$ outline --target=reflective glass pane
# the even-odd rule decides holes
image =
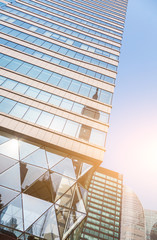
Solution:
[[[64,232],[64,230],[68,216],[69,216],[70,210],[60,206],[59,207],[56,203],[55,207],[56,209],[56,213],[58,225],[61,238],[61,240]]]
[[[64,158],[64,156],[58,154],[60,153],[56,151],[52,153],[53,152],[46,151],[47,158],[49,167],[50,168],[56,164]]]
[[[56,106],[59,106],[62,100],[62,98],[58,96],[54,95],[53,94],[49,100],[49,104],[50,103]]]
[[[83,175],[92,168],[92,165],[85,163],[83,163],[81,169],[81,177]]]
[[[36,98],[40,91],[40,90],[37,89],[32,87],[29,87],[28,91],[27,89],[26,95],[30,96],[31,97]]]
[[[32,164],[40,167],[47,168],[48,168],[48,167],[46,159],[45,151],[42,149],[38,149],[38,150],[34,152],[22,160],[24,162],[29,163],[27,164]]]
[[[59,173],[72,178],[76,179],[76,177],[73,164],[72,160],[68,158],[66,158],[60,162],[52,168],[51,169],[51,170]]]
[[[17,82],[9,79],[8,79],[1,85],[4,87],[9,89],[13,89],[17,84]]]
[[[56,131],[61,132],[62,132],[63,129],[66,121],[67,120],[63,118],[58,116],[55,116],[53,119],[52,124],[51,122],[50,128]]]
[[[18,145],[18,141],[16,139],[12,139],[12,140],[6,142],[0,145],[0,153],[9,157],[19,160],[19,156]],[[9,148],[9,152],[8,150]]]
[[[5,113],[9,113],[11,109],[15,106],[16,102],[10,99],[4,98],[4,99],[0,104],[0,111]]]
[[[74,122],[70,120],[67,120],[67,121],[63,130],[63,133],[71,136],[75,137],[79,126],[79,123]]]
[[[2,186],[8,187],[14,190],[20,191],[21,189],[20,176],[20,172],[19,165],[17,162],[17,164],[13,166],[7,170],[5,172],[1,173],[0,178],[0,182]]]
[[[52,190],[53,198],[56,202],[72,185],[76,182],[72,180],[56,173],[51,173],[50,177],[51,177]]]
[[[24,228],[25,230],[37,220],[49,207],[51,207],[52,204],[46,201],[30,196],[26,194],[22,194],[23,202],[24,221]]]
[[[43,214],[43,216],[38,219],[27,231],[28,232],[34,235],[45,239],[54,240],[58,240],[60,239],[59,236],[57,221],[55,211],[55,209],[53,205],[47,212]]]
[[[68,207],[66,208],[71,208],[72,202],[72,197],[75,189],[75,185],[72,187],[65,193],[64,194],[56,203],[57,204],[61,206]]]
[[[39,99],[45,102],[49,102],[48,101],[51,96],[51,94],[44,91],[40,91],[39,95],[38,95],[37,99]]]
[[[71,110],[73,103],[72,101],[65,99],[64,98],[60,106],[61,107],[68,110]]]
[[[15,160],[10,158],[3,155],[0,155],[0,173],[4,172],[6,170],[12,166],[16,163],[18,162],[16,161]]]
[[[25,93],[28,88],[29,87],[24,84],[18,83],[14,89],[14,91],[16,91],[20,93]]]
[[[24,191],[25,190],[35,181],[42,175],[46,172],[46,169],[44,169],[37,167],[27,164],[21,162],[20,165],[21,181],[22,190]]]
[[[39,124],[40,125],[48,128],[52,120],[54,115],[47,112],[42,112],[36,123],[37,124]]]
[[[12,201],[4,208],[2,210],[0,213],[0,224],[13,228],[20,229],[18,230],[23,230],[23,225],[22,208],[21,199],[21,195],[17,197]]]
[[[98,131],[100,130],[92,129],[89,141],[91,143],[96,144],[100,146],[104,147],[106,138],[106,133],[104,132]]]
[[[17,103],[13,109],[11,110],[10,114],[16,117],[22,118],[28,109],[29,107],[26,105],[21,103]]]
[[[19,194],[18,192],[8,189],[4,187],[0,186],[0,209],[1,209],[12,200]]]
[[[28,155],[32,153],[40,147],[35,145],[34,145],[27,142],[19,141],[19,145],[20,155],[20,160],[27,156]]]
[[[86,210],[84,204],[84,202],[82,198],[82,195],[79,188],[78,188],[76,184],[75,192],[72,205],[72,208],[75,209],[75,210],[86,214]]]
[[[28,111],[26,113],[23,118],[23,119],[28,121],[31,122],[35,123],[41,113],[41,110],[31,107],[29,107]]]
[[[0,144],[1,144],[9,140],[10,139],[4,136],[0,136]]]

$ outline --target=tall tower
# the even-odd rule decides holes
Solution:
[[[105,150],[105,144],[115,84],[127,4],[126,0],[85,0],[0,0],[0,27],[1,31],[0,78],[1,89],[0,104],[0,125],[1,135],[0,139],[1,199],[0,205],[1,209],[0,215],[1,233],[5,238],[26,239],[67,239],[70,235],[86,217],[86,204],[88,184],[94,169],[101,164]]]

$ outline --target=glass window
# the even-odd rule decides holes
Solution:
[[[32,67],[32,65],[28,63],[24,63],[18,68],[18,72],[23,74],[27,74],[28,72]]]
[[[90,87],[89,85],[83,83],[79,91],[80,94],[84,96],[88,96],[89,95]]]
[[[91,143],[96,144],[100,146],[103,146],[104,147],[106,137],[106,133],[100,131],[95,129],[92,129],[89,141]]]
[[[31,97],[36,98],[40,91],[40,90],[37,89],[33,87],[29,87],[28,91],[27,89],[26,95],[30,96]]]
[[[0,85],[1,85],[5,82],[6,78],[2,76],[0,76]],[[13,80],[13,82],[14,82],[14,81]]]
[[[59,84],[57,85],[60,87],[65,89],[69,89],[68,88],[71,82],[71,79],[67,77],[63,76]]]
[[[20,103],[17,103],[13,109],[11,110],[10,114],[16,117],[22,118],[28,109],[29,107],[24,104]]]
[[[14,89],[14,91],[16,91],[23,94],[24,93],[25,93],[28,88],[28,86],[24,84],[20,83],[18,83]]]
[[[72,106],[72,111],[73,111],[79,114],[82,114],[82,110],[84,106],[82,104],[74,103],[73,108]]]
[[[15,106],[16,102],[10,99],[4,98],[4,99],[0,104],[0,111],[5,113],[9,113],[11,109]]]
[[[27,74],[28,76],[33,78],[37,78],[37,77],[41,71],[43,69],[39,68],[41,67],[33,66],[29,72]]]
[[[31,122],[35,123],[41,113],[41,110],[31,107],[30,107],[24,116],[23,119]]]
[[[9,79],[5,80],[7,81],[3,81],[5,82],[1,85],[4,87],[9,88],[7,89],[12,89],[16,86],[17,82]]]
[[[17,68],[21,65],[21,61],[16,59],[13,59],[7,66],[7,68],[13,70],[17,70]]]
[[[50,100],[51,94],[44,91],[40,91],[39,95],[38,95],[37,99],[39,99],[43,101],[48,102],[49,98]]]
[[[49,79],[48,82],[53,84],[54,85],[58,85],[58,83],[59,83],[61,79],[61,75],[57,74],[58,73],[53,73]]]
[[[74,122],[69,120],[67,120],[67,121],[64,128],[63,133],[66,134],[67,134],[71,136],[75,137],[79,126],[79,123]]]
[[[73,103],[72,101],[65,99],[64,98],[60,106],[61,107],[68,110],[71,110]]]
[[[40,125],[48,128],[52,120],[54,115],[47,112],[42,112],[36,123]]]
[[[49,104],[50,103],[56,106],[59,106],[62,100],[62,98],[58,96],[54,95],[53,94],[49,100]]]
[[[12,58],[8,56],[4,56],[4,54],[0,60],[0,66],[5,67],[6,67],[8,63],[12,60]]]
[[[80,89],[81,83],[77,81],[73,80],[70,85],[69,90],[73,92],[78,93],[79,89]]]
[[[62,132],[66,121],[67,120],[58,116],[55,116],[50,126],[50,128],[56,131],[61,132]]]

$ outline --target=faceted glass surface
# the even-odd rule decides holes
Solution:
[[[19,145],[20,155],[20,159],[22,159],[29,155],[38,149],[39,147],[23,141],[19,141]]]
[[[16,163],[17,163],[17,161],[8,157],[4,156],[5,155],[0,155],[0,173],[4,172],[6,170],[12,166]]]
[[[52,168],[50,169],[53,171],[64,175],[72,178],[76,179],[76,177],[73,164],[72,160],[68,158],[66,158]]]
[[[0,186],[0,209],[1,209],[12,200],[16,197],[19,193],[10,189]]]
[[[0,153],[11,158],[13,158],[19,160],[18,144],[18,141],[16,139],[12,139],[12,140],[6,142],[0,145]]]
[[[61,239],[62,239],[66,223],[68,217],[70,213],[70,209],[62,207],[58,205],[55,205],[56,211],[56,213],[58,225],[59,230]]]
[[[38,149],[38,150],[34,152],[27,157],[22,160],[22,161],[26,163],[35,165],[40,167],[47,168],[48,168],[48,167],[46,159],[45,151],[42,149]]]
[[[51,168],[65,157],[62,156],[54,153],[52,153],[48,151],[46,151],[47,158],[48,162],[49,168]]]

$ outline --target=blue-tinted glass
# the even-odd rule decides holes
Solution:
[[[49,71],[44,69],[39,75],[38,78],[39,79],[45,82],[47,82],[50,77],[52,74],[53,73]]]
[[[42,57],[42,59],[46,60],[47,61],[51,61],[52,57],[48,55],[44,54]]]
[[[54,115],[47,112],[42,112],[42,113],[38,119],[36,123],[40,125],[48,128],[52,120]]]
[[[74,122],[69,120],[67,120],[66,124],[63,131],[64,134],[67,134],[71,136],[75,137],[79,126],[79,123]]]
[[[72,84],[71,82],[70,86],[68,90],[72,91],[73,92],[78,93],[79,89],[80,89],[81,83],[78,82],[74,80],[73,82],[72,80]]]
[[[32,65],[28,63],[24,63],[18,68],[18,72],[23,74],[27,74],[28,72],[32,67]]]
[[[36,98],[40,91],[40,90],[37,89],[32,87],[29,87],[28,91],[27,89],[26,95],[30,96],[31,97]]]
[[[33,54],[35,57],[42,58],[43,54],[43,53],[35,51],[34,52]]]
[[[35,51],[29,48],[25,48],[24,52],[25,52],[29,54],[33,54]]]
[[[3,84],[6,79],[5,77],[1,76],[0,77],[0,85]]]
[[[29,107],[24,104],[19,103],[18,102],[12,110],[11,110],[10,114],[17,117],[22,118],[24,114],[25,114]]]
[[[6,45],[12,48],[14,48],[16,46],[16,49],[19,49],[17,48],[18,45],[12,42],[8,42]],[[17,46],[16,46],[17,45]]]
[[[38,78],[37,77],[41,71],[43,69],[39,68],[41,67],[33,66],[29,72],[28,71],[27,75],[34,78]]]
[[[17,82],[9,79],[8,79],[1,85],[4,87],[9,88],[7,89],[12,89],[16,86]]]
[[[20,83],[18,83],[14,89],[14,91],[16,91],[22,94],[25,93],[28,88],[28,86],[24,84]]]
[[[23,118],[25,120],[35,123],[36,122],[38,118],[41,113],[41,110],[31,107],[30,107]]]
[[[68,88],[71,82],[71,79],[67,77],[63,77],[59,84],[57,85],[60,87],[65,89],[69,89]]]
[[[26,39],[27,41],[33,43],[34,42],[36,38],[32,36],[28,36]],[[19,36],[18,35],[18,37],[19,37]]]
[[[37,99],[39,99],[46,102],[50,99],[51,95],[51,94],[44,91],[40,91],[39,95],[38,95]]]
[[[36,44],[40,46],[44,43],[44,41],[40,39],[36,39],[34,42],[34,44]]]
[[[5,98],[0,104],[0,111],[5,113],[9,113],[10,111],[13,107],[14,105],[15,107],[16,102],[10,99]]]
[[[44,42],[42,45],[42,47],[48,48],[49,49],[51,47],[52,43],[48,42]]]
[[[79,93],[84,96],[88,96],[89,94],[90,88],[91,87],[85,84],[82,84],[81,89],[80,87]]]
[[[63,100],[60,106],[61,107],[68,110],[71,110],[73,103],[73,102],[69,100],[63,99]]]
[[[16,59],[13,59],[7,66],[7,68],[13,70],[17,70],[17,68],[21,65],[21,61]]]
[[[61,132],[62,132],[63,129],[66,121],[67,120],[58,116],[55,116],[50,126],[50,128],[56,131]]]
[[[24,51],[25,48],[27,48],[21,45],[17,45],[16,48],[17,49],[20,51]]]
[[[57,74],[58,73],[53,73],[49,80],[48,81],[48,82],[53,84],[54,85],[58,85],[58,83],[59,83],[61,79],[61,75]]]
[[[18,38],[25,40],[26,39],[28,35],[24,33],[20,33],[18,36]]]
[[[4,56],[4,54],[0,60],[0,66],[4,67],[8,65],[7,64],[12,60],[12,58],[8,56]]]
[[[56,106],[59,106],[62,100],[62,98],[58,96],[54,95],[53,94],[49,100],[49,104],[50,103]]]

